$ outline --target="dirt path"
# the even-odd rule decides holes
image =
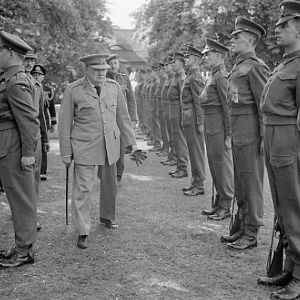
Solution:
[[[201,210],[209,207],[211,192],[211,178],[207,170],[206,196],[190,198],[182,195],[181,188],[189,183],[189,179],[172,179],[167,174],[171,168],[162,166],[158,157],[154,154],[150,154],[146,164],[138,168],[126,158],[126,171],[117,202],[118,230],[109,230],[99,224],[99,189],[96,184],[93,198],[93,225],[89,240],[89,247],[85,250],[79,250],[75,245],[77,237],[72,225],[65,226],[64,181],[64,167],[59,161],[57,143],[52,142],[52,150],[49,156],[49,166],[48,180],[41,183],[41,202],[39,206],[39,216],[43,227],[36,244],[36,264],[29,266],[25,266],[15,270],[0,270],[0,299],[145,299],[268,299],[271,290],[256,285],[257,276],[265,274],[265,265],[273,212],[267,180],[265,191],[265,226],[261,229],[258,248],[242,252],[227,250],[224,244],[219,243],[219,236],[227,232],[228,221],[216,222],[208,221],[206,217],[201,216]],[[13,240],[9,208],[5,202],[0,202],[0,248],[7,248],[13,245]]]

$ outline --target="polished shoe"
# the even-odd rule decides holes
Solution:
[[[255,247],[257,247],[257,237],[253,237],[245,235],[243,235],[243,236],[234,242],[230,243],[229,242],[226,246],[231,249],[240,250],[244,250],[249,249]]]
[[[15,246],[14,248],[13,248],[9,250],[1,250],[0,253],[0,260],[5,259],[10,259],[15,252],[16,250]]]
[[[226,209],[222,207],[218,207],[216,211],[213,215],[208,215],[208,218],[212,220],[217,221],[223,220],[230,217],[231,215],[230,210],[228,209]]]
[[[87,247],[87,241],[88,235],[80,235],[78,236],[77,247],[81,249],[86,249]]]
[[[282,272],[272,277],[266,277],[268,276],[260,277],[259,276],[257,283],[262,285],[271,286],[284,286],[288,284],[291,281],[292,277],[292,273],[289,272],[285,270],[282,271]]]
[[[203,195],[205,194],[205,191],[203,187],[198,187],[196,186],[194,187],[190,190],[184,192],[184,195],[188,196],[192,196]]]
[[[184,192],[191,190],[194,186],[195,185],[191,185],[189,186],[183,187],[182,190]]]
[[[178,172],[177,171],[177,170],[173,171],[168,171],[170,172],[167,174],[172,175]]]
[[[115,222],[104,218],[100,218],[100,222],[108,228],[111,229],[117,229],[118,227],[118,226]]]
[[[42,227],[40,223],[38,221],[37,223],[37,231],[41,231]]]
[[[3,259],[1,259],[0,264],[0,268],[13,268],[21,266],[27,264],[33,264],[34,262],[34,255],[32,250],[24,254],[25,253],[20,253],[15,249],[13,253],[11,254],[9,258]]]
[[[210,210],[203,210],[201,214],[204,215],[208,216],[209,215],[214,215],[216,212],[218,208],[218,206],[215,207]]]
[[[180,171],[177,172],[171,175],[173,178],[179,178],[188,177],[188,173],[185,171],[180,170]]]
[[[241,238],[244,234],[244,230],[241,229],[232,235],[222,235],[220,238],[221,242],[231,243],[236,241]]]
[[[47,180],[47,178],[46,174],[41,174],[40,176],[40,180],[45,181]]]
[[[300,280],[296,279],[297,278],[292,278],[288,285],[281,289],[272,293],[271,295],[271,299],[292,300],[297,299],[299,299],[300,295]]]

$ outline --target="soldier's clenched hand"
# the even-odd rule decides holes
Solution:
[[[21,159],[21,165],[22,169],[24,169],[31,168],[35,166],[35,157],[33,156],[27,157],[23,156]]]

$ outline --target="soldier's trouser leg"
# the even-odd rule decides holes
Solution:
[[[161,132],[162,142],[163,143],[162,148],[167,149],[169,148],[169,137],[167,129],[166,120],[164,117],[164,113],[163,110],[160,110],[158,113],[158,117],[160,125]]]
[[[94,182],[95,174],[95,165],[81,165],[74,163],[73,183],[72,192],[72,218],[74,225],[77,230],[79,235],[88,235],[90,231],[91,227],[91,218],[90,214],[91,198],[92,190]]]
[[[259,130],[258,115],[232,115],[232,128],[233,132],[232,145],[232,151],[233,155],[235,188],[239,211],[240,218],[245,224],[245,233],[251,236],[256,236],[258,231],[259,227],[263,225],[263,191],[264,161],[263,156],[259,152],[260,141],[258,132]]]
[[[42,158],[42,153],[41,140],[39,139],[38,141],[35,158],[36,159],[35,168],[34,166],[35,172],[35,186],[36,196],[36,200],[38,203],[40,198],[39,196],[40,178],[40,174]]]
[[[161,138],[160,131],[160,127],[159,122],[157,116],[156,105],[156,101],[155,99],[151,99],[150,106],[150,120],[152,137],[154,141],[160,141],[160,136]]]
[[[192,178],[193,176],[192,182],[194,186],[203,187],[204,182],[205,178],[205,146],[204,135],[202,135],[197,131],[196,117],[194,111],[192,113],[191,125],[183,127],[184,137],[185,135],[190,161],[191,168]]]
[[[172,128],[172,123],[170,117],[170,103],[168,102],[164,102],[164,116],[166,120],[166,124],[169,138],[169,142],[170,152],[171,155],[170,156],[171,158],[174,154],[175,156],[174,136]]]
[[[0,177],[5,190],[7,199],[10,206],[15,236],[15,243],[17,248],[23,248],[32,244],[36,241],[36,233],[37,235],[36,224],[37,220],[36,213],[36,207],[34,173],[34,168],[30,168],[23,170],[21,167],[21,150],[20,137],[16,128],[3,131],[1,131],[0,149]],[[9,149],[3,149],[1,145],[10,145]]]
[[[116,164],[111,165],[102,165],[98,166],[98,176],[101,182],[100,189],[100,218],[104,218],[115,222],[115,206],[117,194],[117,190],[116,169]]]
[[[176,117],[171,119],[174,139],[174,143],[177,160],[177,170],[180,170],[187,171],[188,153],[187,145],[186,141],[181,124],[180,123],[180,117]]]
[[[296,125],[281,125],[271,126],[267,125],[265,132],[265,141],[266,163],[272,196],[274,206],[278,219],[280,225],[283,230],[284,238],[287,245],[286,254],[285,269],[293,274],[294,277],[300,280],[300,135]]]
[[[41,166],[40,173],[42,174],[46,174],[47,172],[47,152],[42,152],[42,157]]]
[[[124,171],[124,154],[125,150],[124,147],[124,143],[122,137],[120,139],[120,156],[116,164],[117,170],[117,175],[118,179],[122,180],[120,179],[122,178]]]
[[[206,147],[208,159],[209,166],[211,173],[217,192],[219,196],[219,205],[226,209],[230,208],[232,199],[234,198],[234,179],[233,166],[232,153],[231,149],[227,149],[225,146],[225,136],[223,123],[222,116],[219,112],[215,114],[205,114],[205,125]]]

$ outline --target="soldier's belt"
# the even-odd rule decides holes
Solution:
[[[293,125],[297,124],[297,116],[291,117],[282,116],[270,115],[265,115],[265,124],[268,125]]]
[[[244,104],[246,105],[232,106],[230,107],[231,113],[231,115],[239,115],[254,114],[258,114],[258,112],[256,104]]]
[[[204,114],[209,115],[209,114],[213,114],[221,112],[223,109],[221,105],[203,105],[202,107],[204,111]]]

